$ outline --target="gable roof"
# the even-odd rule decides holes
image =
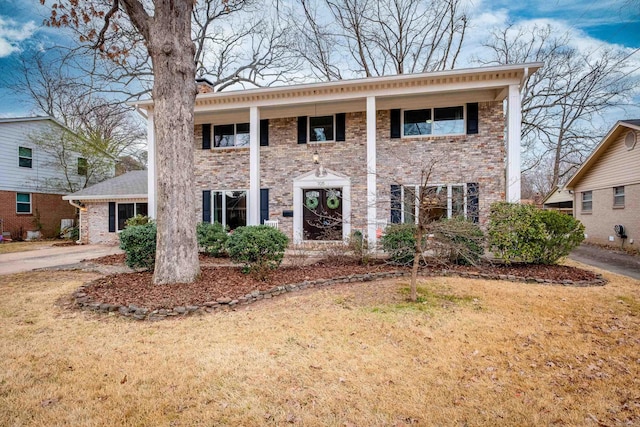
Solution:
[[[629,129],[640,131],[640,119],[632,119],[630,120],[621,120],[616,123],[598,145],[586,160],[569,180],[565,185],[565,189],[573,189],[580,180],[611,145],[622,132]]]
[[[116,177],[104,181],[71,194],[62,197],[65,200],[87,200],[118,199],[147,198],[148,180],[148,170],[132,171]]]

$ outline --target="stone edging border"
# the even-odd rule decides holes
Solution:
[[[394,271],[390,272],[357,274],[329,279],[322,279],[274,287],[266,291],[254,291],[236,299],[232,299],[227,297],[219,298],[215,301],[206,302],[202,305],[180,306],[169,309],[162,309],[150,310],[133,304],[126,306],[92,301],[90,296],[85,292],[86,288],[91,282],[81,286],[72,294],[76,307],[85,310],[107,313],[113,312],[137,320],[145,320],[156,321],[174,317],[195,314],[211,313],[217,311],[233,309],[237,306],[250,304],[263,299],[269,299],[284,293],[300,291],[308,288],[323,287],[341,283],[362,282],[391,278],[410,276],[411,271]],[[503,280],[515,282],[578,287],[603,286],[608,282],[600,274],[596,274],[596,279],[589,281],[580,281],[564,280],[560,282],[547,279],[528,277],[524,278],[513,275],[504,275],[470,272],[460,272],[444,269],[439,271],[423,270],[418,275],[425,277],[458,277],[491,280]]]

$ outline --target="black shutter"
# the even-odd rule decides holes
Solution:
[[[479,130],[478,111],[478,103],[467,103],[467,134],[478,134]]]
[[[211,221],[211,191],[209,190],[203,190],[202,192],[203,196],[202,205],[202,218],[203,222],[210,223]]]
[[[264,220],[265,221],[269,219],[269,189],[260,189],[260,224],[264,224]]]
[[[268,146],[269,144],[269,120],[267,119],[263,119],[261,120],[260,121],[260,146]]]
[[[391,109],[390,112],[390,138],[401,138],[401,109]]]
[[[298,144],[305,144],[307,141],[307,116],[299,116],[298,119]]]
[[[335,117],[336,135],[336,141],[345,141],[346,139],[346,114],[344,113],[338,113]]]
[[[479,183],[467,183],[467,218],[473,222],[477,224],[479,221]]]
[[[116,232],[116,203],[114,202],[109,202],[109,215],[108,224],[109,232]]]
[[[391,191],[390,222],[396,224],[401,223],[401,212],[402,208],[401,199],[401,185],[391,185]]]
[[[202,149],[210,149],[211,147],[211,124],[203,124],[202,127]]]

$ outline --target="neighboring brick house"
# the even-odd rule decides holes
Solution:
[[[624,120],[616,123],[584,163],[570,179],[564,187],[573,193],[574,216],[584,224],[586,241],[601,244],[614,245],[630,245],[637,248],[640,237],[640,142],[640,120]],[[623,226],[621,230],[615,226]]]
[[[75,209],[59,197],[67,192],[61,183],[68,179],[79,184],[82,178],[74,169],[70,175],[65,176],[59,166],[43,148],[34,142],[34,137],[55,132],[71,132],[51,117],[32,117],[28,118],[16,118],[0,119],[0,228],[14,239],[21,239],[27,237],[27,231],[40,231],[44,237],[54,237],[59,233],[62,219],[75,219]],[[76,153],[68,153],[68,162],[82,164],[82,157]]]
[[[429,185],[448,198],[447,208],[440,211],[442,216],[462,215],[483,225],[487,222],[490,203],[505,200],[520,201],[520,145],[521,113],[520,86],[543,64],[535,63],[351,80],[225,92],[200,91],[195,103],[195,189],[198,200],[195,214],[199,221],[218,221],[231,228],[262,223],[276,225],[296,243],[321,240],[344,240],[358,229],[374,246],[386,223],[412,221],[416,206],[411,196],[420,182],[421,171],[435,160]],[[134,104],[147,113],[149,166],[148,213],[155,218],[156,188],[153,100]],[[507,121],[504,115],[506,99]]]
[[[79,241],[84,244],[115,244],[119,242],[118,234],[125,226],[125,221],[136,215],[147,215],[147,170],[133,171],[104,181],[74,193],[67,195],[61,198],[79,208]]]

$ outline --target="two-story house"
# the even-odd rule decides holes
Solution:
[[[86,160],[76,153],[67,153],[67,162],[74,166],[63,170],[58,159],[38,141],[42,138],[50,138],[54,135],[70,131],[51,117],[29,117],[0,119],[0,219],[2,231],[11,235],[14,239],[25,238],[28,231],[40,231],[43,237],[53,237],[59,233],[62,219],[74,219],[76,209],[61,199],[61,195],[68,192],[68,182],[73,182],[79,186],[84,184],[83,177],[86,173]]]
[[[374,246],[386,224],[414,221],[418,210],[415,196],[426,168],[432,171],[427,186],[447,202],[437,212],[438,217],[464,216],[485,226],[491,203],[504,200],[520,202],[520,182],[521,86],[543,64],[533,63],[348,80],[223,92],[200,91],[195,102],[195,181],[193,190],[198,197],[197,217],[199,221],[218,221],[230,228],[267,222],[279,227],[296,243],[343,240],[359,230]],[[91,219],[92,224],[102,224],[103,230],[95,231],[107,240],[117,233],[119,202],[103,194],[83,201],[89,212],[102,212],[102,219]],[[153,100],[136,102],[137,109],[144,110],[148,121],[148,214],[155,217],[157,179],[155,167],[154,114]],[[132,203],[133,190],[122,190],[128,204]]]

